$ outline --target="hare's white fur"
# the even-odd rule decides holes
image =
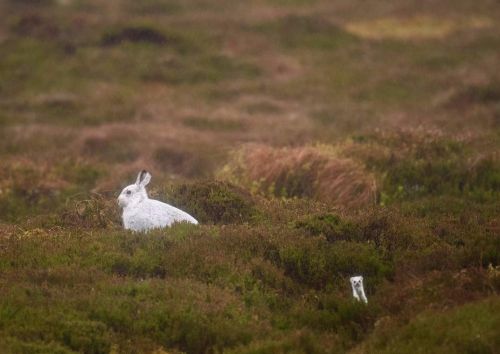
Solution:
[[[361,276],[354,276],[350,278],[350,280],[351,284],[354,298],[359,301],[363,301],[364,303],[368,303],[365,293],[363,285],[363,277]]]
[[[124,228],[136,231],[147,231],[154,228],[160,228],[170,226],[176,222],[185,222],[198,224],[197,220],[187,213],[168,204],[153,199],[149,199],[145,188],[151,179],[151,174],[144,170],[139,173],[136,183],[128,186],[123,189],[118,198],[118,205],[123,208],[122,217]]]

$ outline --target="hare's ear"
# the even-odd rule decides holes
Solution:
[[[145,170],[142,170],[138,175],[136,182],[136,185],[144,187],[150,182],[151,178],[151,174]]]

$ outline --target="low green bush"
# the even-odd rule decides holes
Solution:
[[[304,239],[291,242],[279,249],[279,257],[278,264],[284,269],[285,273],[301,283],[317,288],[323,288],[330,284],[348,284],[350,276],[361,274],[367,279],[365,285],[369,292],[373,291],[381,280],[390,276],[392,272],[392,267],[390,261],[384,259],[373,245],[366,243],[343,241],[332,243],[318,239]]]
[[[353,223],[341,219],[338,215],[332,214],[321,214],[319,215],[315,215],[296,222],[295,227],[302,229],[313,236],[320,235],[325,236],[328,241],[347,240],[359,240],[361,237],[361,229]]]
[[[498,298],[491,298],[483,301],[465,305],[443,312],[433,313],[427,312],[420,315],[401,328],[397,329],[386,329],[383,334],[379,330],[369,341],[366,351],[372,353],[430,353],[496,353],[500,345],[500,338],[497,333],[500,325],[500,302]]]
[[[168,200],[178,207],[189,212],[202,223],[223,224],[249,222],[256,218],[258,214],[253,198],[249,193],[238,187],[226,182],[211,181],[175,186],[170,190],[165,192]]]

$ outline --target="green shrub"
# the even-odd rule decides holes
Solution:
[[[350,222],[343,220],[338,216],[334,214],[322,214],[313,216],[300,220],[295,223],[295,227],[303,230],[312,235],[324,235],[328,241],[347,240],[360,240],[361,229],[356,225]]]
[[[176,206],[187,211],[201,222],[206,223],[220,224],[248,222],[259,216],[252,196],[242,189],[226,182],[211,181],[176,186],[167,192],[169,201]]]
[[[252,337],[251,332],[256,330],[256,321],[243,313],[243,308],[236,297],[230,292],[194,281],[184,280],[170,280],[164,284],[147,282],[139,286],[132,284],[121,284],[110,288],[103,294],[104,298],[97,301],[91,310],[91,316],[107,324],[116,331],[123,334],[134,333],[153,339],[165,347],[175,347],[191,353],[202,353],[208,351],[215,351],[233,346],[238,343],[247,343]]]
[[[389,330],[383,335],[379,333],[373,337],[367,349],[370,353],[483,353],[496,353],[500,345],[500,338],[497,333],[500,325],[500,302],[498,298],[491,298],[483,301],[469,304],[444,312],[432,313],[423,313],[402,328]]]
[[[310,330],[304,329],[293,332],[289,335],[281,337],[277,339],[269,339],[251,342],[248,346],[242,346],[228,351],[228,353],[241,354],[254,354],[297,353],[303,354],[307,353],[314,354],[319,353],[330,352],[332,351],[336,342],[327,336],[323,339],[322,344],[318,344],[317,337]]]
[[[368,331],[372,328],[379,311],[375,306],[366,304],[356,301],[350,296],[346,299],[345,297],[341,297],[334,293],[326,293],[318,297],[317,302],[313,308],[304,308],[296,310],[295,316],[302,325],[321,331],[334,331],[341,334],[344,341],[343,345],[350,346],[354,343],[362,340]]]
[[[50,354],[73,354],[78,352],[69,349],[56,342],[45,343],[40,341],[36,342],[27,341],[21,338],[5,337],[0,339],[0,346],[5,353],[9,353]]]
[[[425,224],[420,220],[410,215],[406,216],[402,215],[396,208],[386,208],[382,209],[375,209],[362,214],[358,218],[357,222],[361,230],[361,239],[372,243],[382,252],[392,255],[397,251],[416,251],[424,248],[436,242],[436,238],[430,233]]]
[[[109,353],[111,346],[110,338],[107,326],[101,322],[85,319],[81,314],[68,309],[64,310],[60,309],[52,313],[38,306],[46,295],[42,291],[38,293],[29,293],[21,295],[17,301],[12,299],[13,294],[10,292],[5,294],[11,303],[11,310],[7,318],[2,321],[2,328],[0,332],[0,337],[7,338],[6,343],[7,348],[12,348],[13,352],[32,353],[45,353],[52,352],[68,353],[79,352],[99,354],[104,353]],[[33,301],[33,306],[20,306],[19,302],[31,300]],[[7,314],[4,302],[0,312]],[[31,320],[26,323],[27,318]]]
[[[462,144],[453,140],[437,139],[429,142],[424,141],[407,151],[405,156],[396,160],[388,161],[383,171],[386,175],[383,185],[382,197],[384,201],[395,199],[396,200],[419,197],[427,195],[462,195],[480,198],[490,198],[496,196],[500,190],[500,163],[493,155],[487,156],[472,157]]]
[[[459,196],[483,201],[492,200],[498,197],[500,189],[500,162],[497,155],[491,151],[480,152],[473,149],[462,141],[442,134],[438,132],[415,129],[409,129],[394,133],[380,133],[369,136],[356,137],[356,142],[346,146],[346,154],[357,156],[372,170],[378,172],[380,183],[380,201],[383,205],[388,203],[419,199],[423,197],[452,196]]]
[[[323,288],[328,284],[348,283],[349,277],[361,273],[366,279],[366,288],[370,293],[382,279],[390,276],[392,269],[391,264],[383,258],[373,245],[358,242],[340,241],[333,243],[329,243],[320,239],[307,239],[288,243],[279,250],[279,265],[284,269],[286,274],[300,282],[316,288]]]
[[[76,319],[74,320],[68,320],[61,324],[62,329],[60,335],[63,343],[68,347],[75,351],[89,353],[109,353],[111,345],[110,341],[107,335],[107,328],[103,323],[92,321],[85,321]]]

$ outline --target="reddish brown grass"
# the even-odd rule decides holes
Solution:
[[[274,148],[264,145],[251,145],[244,148],[237,153],[233,161],[224,168],[221,175],[230,179],[234,182],[250,186],[257,192],[286,197],[304,197],[315,198],[339,206],[354,208],[374,204],[376,197],[376,187],[375,178],[356,162],[350,159],[337,156],[333,151],[323,147]]]

